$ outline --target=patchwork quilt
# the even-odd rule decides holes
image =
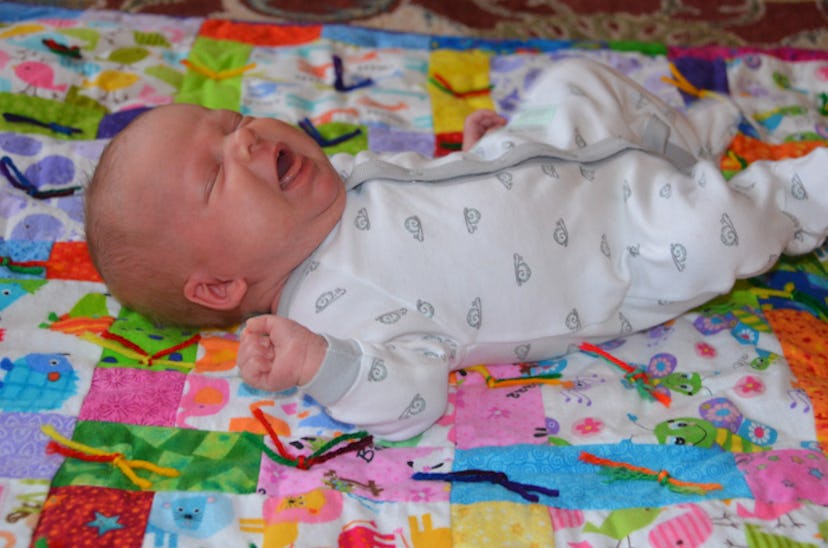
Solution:
[[[176,101],[240,110],[247,114],[279,117],[312,132],[328,151],[417,151],[429,157],[449,154],[460,146],[463,117],[476,108],[489,107],[509,116],[538,69],[565,56],[588,56],[611,64],[677,108],[687,105],[706,89],[744,100],[750,119],[720,162],[728,176],[757,160],[799,156],[828,140],[828,51],[665,47],[650,43],[580,43],[541,40],[491,41],[395,33],[342,26],[278,26],[205,18],[178,19],[100,11],[75,11],[0,3],[0,439],[0,547],[114,546],[401,547],[487,546],[638,547],[807,547],[828,545],[828,263],[825,252],[782,261],[767,275],[739,282],[729,294],[663,325],[596,347],[585,346],[564,357],[529,363],[484,364],[451,374],[449,410],[430,430],[407,442],[388,443],[328,418],[317,403],[292,391],[266,394],[242,383],[235,365],[238,331],[192,331],[160,327],[115,302],[91,264],[84,241],[82,192],[106,143],[143,110]]]

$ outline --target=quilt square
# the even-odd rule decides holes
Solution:
[[[34,544],[43,543],[49,546],[56,545],[63,545],[66,539],[72,539],[72,544],[79,546],[125,546],[136,547],[141,546],[154,494],[150,492],[134,492],[90,486],[75,486],[53,488],[45,503],[39,524],[34,534]]]
[[[48,440],[41,432],[40,427],[47,424],[54,426],[62,435],[71,435],[77,420],[73,417],[57,414],[33,413],[1,413],[0,418],[0,477],[51,479],[63,460],[58,456],[48,455],[45,450]]]
[[[91,386],[80,410],[79,419],[85,421],[103,421],[152,426],[173,426],[184,386],[186,375],[176,371],[151,371],[128,368],[103,368],[97,367],[93,374]]]

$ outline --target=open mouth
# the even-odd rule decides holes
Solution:
[[[302,163],[300,158],[287,148],[280,148],[277,152],[275,162],[276,172],[280,187],[283,191],[288,189],[295,180],[301,168]]]

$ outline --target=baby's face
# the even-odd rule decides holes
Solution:
[[[135,135],[130,136],[128,151],[129,192],[138,209],[149,213],[145,222],[158,222],[187,245],[189,251],[208,264],[215,275],[231,277],[241,275],[250,281],[277,283],[311,253],[337,223],[344,207],[345,193],[341,180],[321,148],[304,132],[275,119],[244,117],[232,111],[207,109],[199,106],[180,104],[157,108],[136,124]]]

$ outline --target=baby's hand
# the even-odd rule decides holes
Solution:
[[[494,129],[504,126],[507,122],[506,118],[489,109],[482,109],[474,112],[467,116],[464,123],[463,141],[462,150],[466,151],[472,148],[485,134]]]
[[[308,383],[317,372],[324,358],[327,348],[327,343],[324,338],[294,321],[274,315],[262,315],[249,319],[241,335],[237,361],[242,377],[247,383],[256,388],[269,391],[279,391]]]

